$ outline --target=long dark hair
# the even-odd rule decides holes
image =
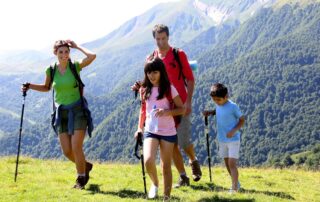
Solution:
[[[159,95],[157,96],[157,100],[158,100],[162,99],[165,95],[167,93],[171,90],[170,83],[165,67],[164,63],[163,62],[160,58],[156,57],[155,58],[146,62],[144,68],[144,75],[145,73],[144,79],[142,85],[145,89],[144,96],[143,94],[145,100],[149,98],[151,94],[151,90],[153,86],[153,85],[148,78],[147,73],[149,73],[153,71],[159,71],[160,73],[159,91]]]

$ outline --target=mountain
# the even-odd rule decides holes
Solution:
[[[43,51],[27,50],[22,50],[20,51],[14,51],[0,52],[0,74],[20,74],[28,72],[32,72],[35,73],[40,68],[35,68],[34,66],[41,64],[42,61],[47,61],[51,54],[47,54],[49,53]]]
[[[229,21],[229,22],[234,20],[244,22],[251,17],[262,7],[269,7],[273,5],[277,0],[246,0],[242,1],[234,0],[230,0],[226,1],[222,0],[197,0],[193,2],[195,6],[206,15],[210,17],[214,21],[214,25],[220,25]]]
[[[122,81],[135,80],[141,78],[141,68],[146,55],[150,53],[154,47],[154,44],[151,32],[153,26],[157,23],[164,23],[169,25],[171,32],[170,39],[174,45],[180,47],[188,46],[189,42],[196,40],[202,36],[205,31],[215,30],[214,35],[210,35],[214,41],[219,41],[222,36],[227,36],[223,33],[231,30],[239,24],[235,22],[216,28],[212,27],[213,23],[210,17],[205,15],[199,10],[189,1],[185,1],[162,4],[156,6],[145,13],[130,20],[111,33],[100,39],[85,44],[83,45],[96,51],[99,55],[92,65],[82,73],[84,81],[88,83],[86,91],[90,94],[101,95],[105,95],[124,85]],[[23,77],[21,75],[14,77],[14,80],[24,79],[21,83],[15,82],[6,83],[9,77],[0,78],[4,91],[0,91],[0,95],[10,96],[10,100],[17,98],[19,85],[25,81],[42,82],[45,68],[55,60],[52,56],[40,61],[36,60],[32,60],[24,65],[14,65],[14,67],[21,66],[25,71],[19,69],[19,72],[24,74]],[[209,47],[207,42],[203,41],[203,47]],[[80,58],[79,54],[73,54],[75,58]],[[25,52],[18,57],[24,58]],[[19,106],[13,110],[19,112]],[[194,47],[200,47],[199,43]],[[8,107],[6,103],[5,105],[0,107]],[[31,102],[38,102],[36,99]],[[11,94],[6,92],[13,91]],[[12,61],[20,61],[18,60],[9,60]],[[3,57],[8,58],[9,56]]]
[[[203,119],[200,112],[204,109],[214,107],[208,93],[211,84],[218,81],[225,83],[231,90],[231,99],[238,103],[247,119],[243,132],[240,164],[245,165],[256,165],[265,163],[273,156],[286,153],[291,154],[309,149],[320,143],[319,112],[320,72],[319,59],[320,7],[318,1],[301,2],[293,1],[250,1],[244,0],[235,2],[236,7],[228,1],[211,0],[213,1],[183,1],[159,5],[127,22],[105,37],[83,45],[96,51],[98,55],[97,59],[88,69],[84,69],[81,74],[86,85],[85,94],[89,101],[96,127],[92,139],[86,139],[85,150],[90,159],[134,162],[132,153],[135,142],[132,137],[138,120],[139,101],[134,101],[134,94],[129,90],[132,83],[143,76],[143,63],[146,56],[155,48],[151,32],[155,23],[167,23],[171,30],[170,40],[173,45],[184,48],[190,59],[197,59],[200,67],[196,73],[196,88],[193,103],[192,131],[198,157],[202,163],[206,163],[207,157],[205,144]],[[59,145],[48,125],[52,95],[33,92],[28,92],[25,117],[38,123],[30,127],[26,126],[24,132],[22,152],[31,156],[45,158],[61,156]],[[31,74],[20,76],[0,76],[1,89],[0,96],[7,99],[0,104],[1,108],[20,114],[22,97],[19,91],[19,83],[28,80],[34,82],[43,82],[43,74]],[[2,121],[0,131],[5,134],[0,137],[1,155],[15,154],[18,131],[4,127]],[[199,3],[205,4],[207,9],[213,8],[229,10],[218,26],[209,14],[199,8]],[[211,145],[214,163],[219,162],[216,144],[212,140]],[[215,136],[213,122],[214,118],[211,118],[211,141]],[[10,115],[0,112],[3,120]]]

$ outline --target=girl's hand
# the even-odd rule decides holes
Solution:
[[[139,133],[143,133],[144,132],[140,129],[139,129],[135,132],[134,136],[135,140],[136,138],[137,140]]]
[[[155,117],[156,116],[157,117],[170,116],[171,114],[170,115],[170,110],[160,109],[156,109]]]
[[[78,46],[74,41],[70,40],[66,40],[67,43],[69,44],[70,48],[78,48]]]
[[[134,91],[139,91],[140,87],[141,87],[142,83],[141,81],[136,81],[134,85],[131,86],[131,90]]]

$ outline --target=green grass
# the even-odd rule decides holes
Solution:
[[[85,190],[78,190],[72,189],[75,179],[75,168],[73,164],[69,162],[56,160],[42,160],[29,158],[24,156],[20,158],[18,181],[14,183],[15,157],[4,157],[0,158],[0,185],[1,189],[0,194],[0,201],[67,201],[129,201],[144,201],[143,184],[141,173],[141,168],[139,164],[133,165],[112,163],[94,163],[94,167],[92,171],[91,178]],[[199,201],[203,202],[216,201],[240,201],[244,202],[259,201],[320,201],[320,172],[316,172],[301,170],[258,168],[239,168],[240,178],[243,189],[240,193],[231,195],[227,192],[231,182],[224,167],[214,167],[212,171],[213,175],[213,183],[209,183],[208,169],[203,166],[203,177],[199,183],[191,182],[191,186],[172,190],[172,201]],[[177,180],[177,174],[174,169],[174,180]],[[150,182],[147,177],[147,185],[149,188]],[[187,167],[187,172],[190,173],[190,167]]]

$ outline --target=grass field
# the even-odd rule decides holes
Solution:
[[[91,174],[91,178],[84,191],[72,189],[76,178],[75,171],[75,167],[71,162],[56,160],[42,160],[29,158],[24,156],[20,158],[19,171],[17,182],[14,182],[15,161],[15,157],[0,157],[0,185],[1,189],[0,194],[0,201],[42,201],[66,201],[70,202],[81,201],[146,201],[143,189],[143,183],[140,164],[133,165],[110,163],[94,163],[94,167]],[[262,168],[240,168],[240,179],[243,190],[239,193],[230,195],[228,192],[231,182],[224,167],[213,167],[212,171],[213,177],[213,183],[209,182],[208,168],[203,166],[203,178],[197,183],[192,181],[190,187],[185,187],[177,189],[172,189],[172,201],[183,201],[190,202],[197,201],[201,202],[218,201],[240,201],[244,202],[259,201],[301,201],[305,202],[320,201],[320,172],[307,171],[303,170]],[[177,172],[174,168],[174,182],[178,177]],[[150,185],[149,178],[147,176],[147,190]],[[190,167],[187,167],[187,172],[190,173]],[[159,199],[153,201],[162,201],[161,196]],[[161,183],[159,193],[162,193]],[[158,174],[161,175],[160,170]]]

